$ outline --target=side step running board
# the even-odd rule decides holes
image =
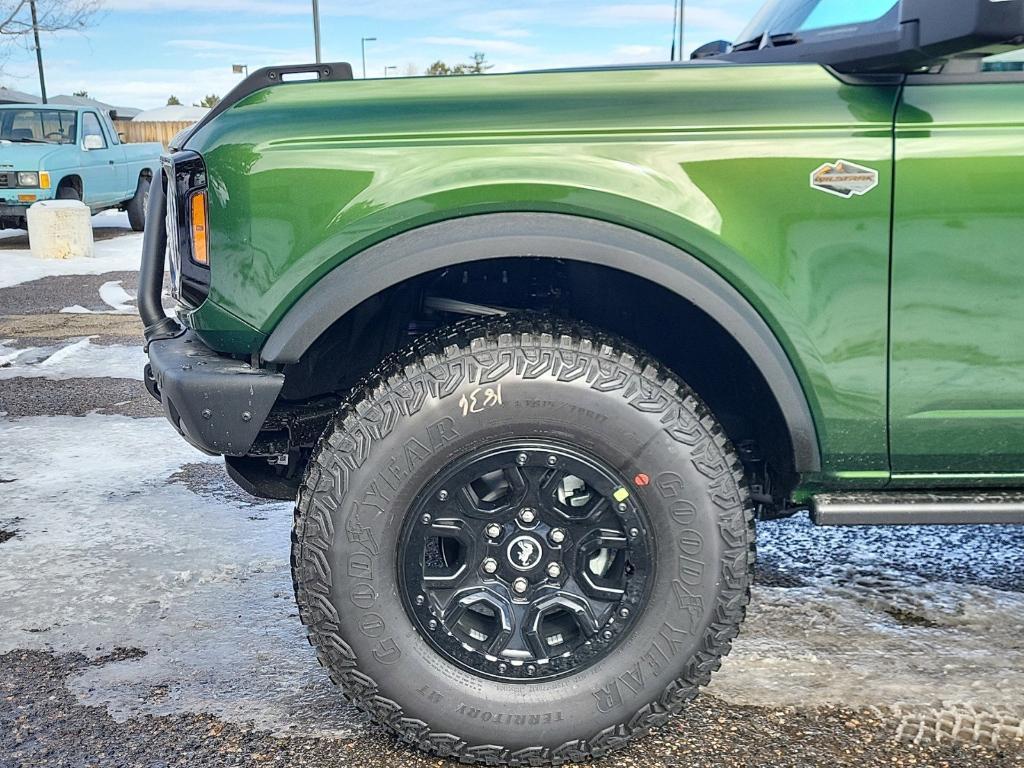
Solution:
[[[817,526],[867,525],[970,525],[993,524],[1024,524],[1024,492],[985,492],[973,493],[960,491],[933,493],[909,492],[815,494],[812,499],[811,519]]]

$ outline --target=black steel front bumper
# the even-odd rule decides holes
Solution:
[[[149,363],[146,367],[145,378],[147,389],[162,403],[166,416],[182,436],[197,448],[211,454],[242,456],[248,452],[276,401],[284,382],[284,375],[253,367],[249,363],[220,355],[212,351],[190,332],[171,338],[155,340],[148,345]]]
[[[145,383],[151,394],[161,402],[167,417],[180,434],[193,445],[206,453],[239,456],[247,455],[282,388],[285,375],[252,366],[247,362],[218,354],[164,313],[161,297],[167,236],[165,215],[166,205],[163,171],[152,186],[146,222],[138,294],[138,306],[145,329],[146,347],[150,361],[145,370]]]

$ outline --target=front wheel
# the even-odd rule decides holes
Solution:
[[[419,341],[350,398],[320,442],[298,496],[291,553],[299,612],[322,664],[349,699],[418,748],[472,762],[515,764],[561,763],[605,754],[666,721],[707,682],[738,631],[748,600],[753,561],[753,518],[738,456],[707,409],[687,387],[624,343],[587,328],[545,320],[501,318],[465,323]]]

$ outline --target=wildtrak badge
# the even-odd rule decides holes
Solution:
[[[834,163],[825,163],[811,173],[810,181],[813,188],[848,199],[855,195],[863,195],[875,188],[878,184],[878,171],[842,160],[838,160]]]

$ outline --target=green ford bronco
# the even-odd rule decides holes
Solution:
[[[807,509],[818,525],[1024,523],[1024,76],[1012,52],[1024,44],[1024,0],[770,0],[734,44],[710,43],[689,63],[485,76],[354,81],[347,63],[268,68],[253,74],[171,148],[149,205],[139,298],[150,362],[145,382],[185,440],[225,459],[231,478],[254,495],[296,500],[291,561],[299,610],[320,660],[346,697],[412,745],[468,762],[539,764],[603,755],[664,722],[708,682],[743,621],[754,563],[754,524]],[[177,318],[166,317],[160,302],[166,253]]]

